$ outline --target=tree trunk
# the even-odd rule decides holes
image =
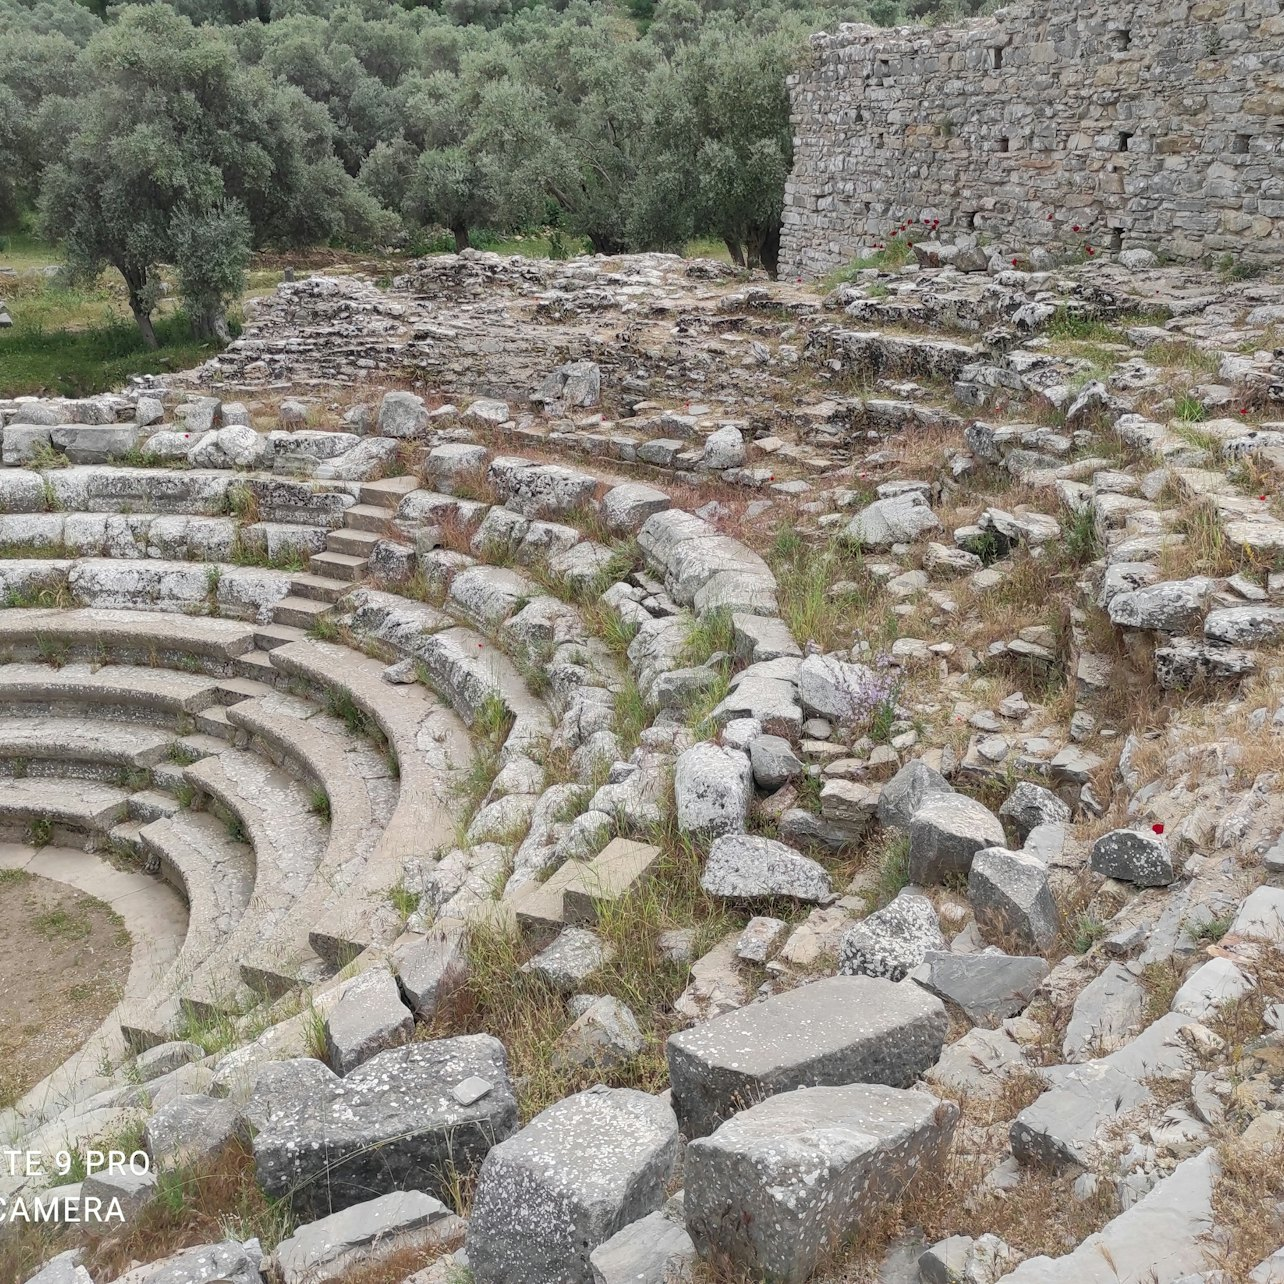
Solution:
[[[222,309],[217,305],[196,309],[190,317],[193,337],[200,341],[216,341],[225,346],[232,341],[226,317]]]
[[[723,238],[732,261],[736,266],[744,268],[745,264],[745,259],[740,245],[738,241],[728,236]]]
[[[469,248],[470,244],[469,230],[466,224],[454,224],[450,229],[454,236],[456,252],[460,253]]]
[[[760,260],[772,281],[778,278],[779,255],[781,234],[781,223],[776,219],[766,227],[757,229],[757,236]]]
[[[150,315],[134,298],[131,293],[130,303],[131,311],[145,343],[148,348],[152,350],[158,349],[159,343],[153,327]]]

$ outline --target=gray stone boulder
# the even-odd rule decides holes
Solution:
[[[430,422],[430,416],[422,398],[408,391],[390,391],[384,395],[378,412],[377,431],[379,436],[404,439],[421,437],[425,434]]]
[[[615,997],[603,996],[593,1000],[555,1043],[551,1060],[554,1068],[589,1067],[608,1069],[623,1064],[640,1053],[645,1045],[635,1017],[629,1007]]]
[[[775,659],[801,657],[801,650],[785,622],[775,617],[736,612],[732,618],[734,648],[737,659],[750,663],[767,662]]]
[[[958,954],[947,952],[929,952],[909,976],[915,983],[957,1007],[975,1024],[992,1029],[1004,1020],[1020,1013],[1028,1006],[1049,970],[1046,960],[1037,956],[1015,956],[989,950],[973,954]]]
[[[982,934],[988,939],[1012,943],[1032,952],[1043,952],[1054,943],[1060,929],[1060,918],[1051,888],[1047,867],[1035,857],[999,846],[983,848],[974,856],[968,878],[968,896]]]
[[[926,897],[903,890],[892,902],[853,926],[844,934],[839,956],[839,973],[845,975],[865,975],[899,982],[923,961],[929,951],[945,951],[946,945],[934,907]]]
[[[841,724],[869,714],[873,704],[889,688],[882,676],[868,666],[840,661],[832,656],[812,655],[803,659],[797,670],[798,695],[804,711]]]
[[[1094,842],[1091,854],[1091,868],[1094,872],[1122,881],[1134,883],[1144,887],[1170,885],[1176,877],[1171,850],[1167,842],[1160,836],[1132,830],[1118,829],[1103,835]]]
[[[898,543],[910,543],[930,531],[941,530],[941,523],[932,511],[924,494],[916,490],[873,502],[851,519],[845,530],[846,537],[860,547],[873,550],[885,550]]]
[[[775,839],[742,834],[727,834],[714,840],[701,879],[701,888],[709,895],[731,901],[750,901],[768,898],[782,898],[815,903],[825,903],[834,898],[829,875],[818,863]]]
[[[413,1189],[443,1197],[447,1192],[447,1172],[452,1168],[465,1177],[475,1171],[493,1144],[517,1130],[517,1107],[507,1075],[507,1058],[502,1043],[486,1035],[472,1035],[412,1044],[380,1053],[342,1079],[316,1061],[299,1074],[295,1062],[278,1062],[260,1075],[245,1113],[258,1130],[253,1144],[259,1183],[269,1194],[288,1198],[300,1216],[316,1218],[392,1191]],[[491,1085],[484,1095],[464,1106],[453,1093],[460,1084],[478,1077]]]
[[[535,463],[526,459],[505,456],[492,459],[487,475],[503,499],[506,506],[528,518],[556,518],[588,507],[595,494],[598,482],[596,476],[559,465]]]
[[[1248,995],[1255,987],[1254,982],[1230,959],[1218,957],[1209,960],[1189,975],[1175,994],[1171,1006],[1171,1011],[1204,1023],[1217,1016],[1219,1009]]]
[[[952,877],[967,877],[976,852],[986,847],[1000,847],[1007,841],[1001,822],[982,804],[962,794],[929,794],[914,813],[909,826],[909,873],[911,882],[921,885],[943,882]]]
[[[742,434],[739,429],[731,425],[724,425],[712,433],[706,440],[702,460],[705,467],[714,470],[722,470],[742,467],[746,460],[746,450]]]
[[[1020,781],[1000,807],[998,813],[1001,820],[1006,820],[1010,823],[1018,841],[1023,844],[1035,828],[1042,824],[1068,824],[1071,819],[1071,811],[1068,805],[1048,789],[1028,781]]]
[[[355,978],[325,1018],[326,1055],[331,1068],[341,1075],[347,1074],[379,1052],[407,1043],[413,1034],[414,1022],[413,1014],[402,1001],[397,982],[386,964],[370,968]]]
[[[394,1191],[304,1225],[279,1243],[272,1257],[273,1275],[282,1284],[320,1284],[346,1276],[383,1257],[413,1249],[427,1249],[462,1237],[465,1223],[440,1201],[417,1190]]]
[[[632,534],[639,530],[649,517],[672,507],[672,500],[666,492],[643,484],[630,482],[620,484],[607,491],[601,502],[600,515],[606,528],[616,534]]]
[[[908,829],[914,814],[931,794],[952,794],[953,788],[940,773],[921,760],[914,760],[905,764],[884,784],[879,796],[876,813],[879,823],[887,828]]]
[[[1173,634],[1185,633],[1198,625],[1204,616],[1214,585],[1209,577],[1198,576],[1180,581],[1168,581],[1114,595],[1107,609],[1111,621],[1117,626]]]
[[[544,380],[538,391],[531,396],[532,403],[543,404],[546,408],[579,409],[590,408],[599,405],[601,390],[601,372],[597,363],[586,360],[567,362],[549,374]]]
[[[578,927],[565,927],[553,942],[523,965],[521,971],[539,976],[557,991],[568,994],[582,989],[586,981],[610,960],[611,948],[594,932]]]
[[[948,1024],[941,1001],[919,989],[876,978],[841,976],[815,981],[671,1035],[666,1048],[674,1106],[686,1137],[705,1136],[732,1114],[765,1097],[804,1086],[873,1082],[902,1087],[912,1084],[939,1056]]]
[[[1205,638],[1213,642],[1238,646],[1249,646],[1278,643],[1284,636],[1284,608],[1256,604],[1244,606],[1223,608],[1210,611],[1204,620],[1203,631]]]
[[[678,1154],[678,1129],[672,1110],[655,1097],[638,1091],[598,1086],[564,1099],[540,1113],[519,1133],[491,1149],[479,1175],[465,1242],[469,1265],[477,1284],[592,1284],[591,1253],[622,1230],[660,1207]]]
[[[1156,681],[1164,690],[1185,690],[1200,680],[1223,682],[1235,681],[1255,672],[1257,668],[1256,652],[1242,648],[1176,636],[1168,646],[1157,647],[1153,654]]]
[[[80,1249],[71,1249],[60,1253],[46,1262],[37,1272],[26,1280],[26,1284],[94,1284],[87,1270],[80,1263]]]
[[[681,1208],[667,1206],[623,1228],[591,1253],[592,1284],[681,1284],[689,1279],[696,1260],[696,1251],[681,1216]]]
[[[804,765],[794,752],[788,741],[779,736],[761,735],[752,740],[748,746],[754,780],[757,786],[767,792],[773,792],[802,774]]]
[[[753,779],[750,761],[746,753],[705,742],[685,750],[677,759],[674,776],[674,790],[678,825],[683,832],[711,836],[742,832],[753,795]]]
[[[685,1207],[688,1229],[700,1255],[751,1278],[787,1284],[803,1284],[830,1251],[860,1234],[863,1227],[879,1216],[884,1202],[896,1198],[920,1170],[931,1170],[945,1162],[959,1109],[926,1093],[866,1084],[806,1087],[769,1098],[737,1114],[711,1134],[691,1141],[684,1159]]]
[[[162,1171],[179,1167],[209,1163],[234,1143],[249,1141],[249,1129],[239,1107],[231,1101],[215,1099],[204,1094],[195,1093],[177,1096],[150,1115],[144,1130],[144,1145],[156,1168]]]
[[[465,479],[473,479],[482,473],[490,454],[485,447],[474,443],[453,442],[436,445],[428,454],[425,464],[426,479],[442,493],[450,495],[455,493]]]

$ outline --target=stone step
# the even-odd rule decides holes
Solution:
[[[328,837],[328,823],[311,809],[311,790],[296,778],[254,752],[230,750],[216,758],[204,759],[185,770],[185,779],[241,832],[253,852],[254,888],[250,905],[216,956],[197,969],[181,988],[182,999],[201,1015],[239,1011],[253,1005],[254,997],[246,992],[238,962],[253,949],[273,949],[278,925],[285,920],[296,896],[304,891],[321,862]]]
[[[114,660],[126,660],[129,656],[164,659],[173,656],[194,656],[227,662],[254,649],[255,627],[238,620],[160,612],[94,608],[52,609],[35,608],[0,612],[0,652],[14,659],[43,657],[53,650],[100,659],[108,655]]]
[[[375,547],[384,536],[378,533],[364,530],[344,529],[329,532],[326,542],[326,551],[367,559],[373,554]]]
[[[345,527],[350,530],[370,532],[383,536],[387,535],[392,528],[392,518],[397,504],[388,505],[368,503],[360,503],[349,508],[345,514]],[[399,503],[401,497],[397,497]]]
[[[596,926],[602,906],[620,902],[656,872],[662,854],[660,849],[653,845],[617,837],[584,867],[578,876],[567,884],[563,898],[563,913],[567,923],[582,926]]]
[[[217,688],[221,704],[231,705],[243,700],[260,698],[272,694],[274,689],[273,684],[250,678],[232,676],[218,679]],[[268,661],[269,670],[274,676],[275,672]]]
[[[128,798],[128,813],[132,820],[140,825],[172,816],[182,808],[173,796],[158,789],[153,788],[135,792]],[[114,840],[118,826],[114,827],[110,835]]]
[[[218,701],[216,679],[164,670],[125,665],[112,665],[97,669],[85,664],[67,664],[57,670],[41,664],[16,663],[0,667],[0,712],[26,709],[30,715],[45,711],[56,711],[56,716],[70,716],[73,709],[91,710],[94,717],[117,717],[129,721],[169,722],[183,715],[194,715]]]
[[[235,729],[228,720],[226,706],[220,704],[211,706],[195,715],[196,724],[199,730],[204,734],[231,742],[235,740]]]
[[[312,555],[309,559],[309,568],[314,574],[352,583],[362,577],[368,565],[368,559],[335,552],[325,552]]]
[[[395,790],[389,787],[390,770],[373,746],[327,716],[303,718],[257,701],[247,701],[229,708],[229,718],[250,740],[251,748],[323,790],[329,809],[329,840],[314,874],[278,925],[271,941],[253,946],[240,962],[241,976],[255,991],[275,996],[302,982],[314,981],[329,967],[311,947],[310,934],[341,906],[368,856],[378,842],[392,809],[384,797]],[[379,786],[373,793],[366,781]]]
[[[358,497],[360,505],[391,510],[395,510],[406,495],[420,488],[421,484],[418,478],[412,475],[405,475],[361,484]]]
[[[306,629],[275,621],[270,624],[256,626],[254,630],[255,644],[261,650],[267,652],[279,646],[302,640],[306,635]],[[287,598],[282,601],[297,600],[293,598]]]
[[[235,675],[274,685],[278,676],[266,652],[261,650],[255,650],[236,658],[233,668]]]
[[[232,839],[225,824],[212,814],[183,810],[168,818],[145,825],[138,832],[138,842],[148,861],[181,892],[188,905],[188,930],[178,957],[146,1002],[124,1006],[117,1014],[123,1035],[131,1046],[142,1049],[173,1039],[181,1016],[179,992],[208,959],[225,957],[225,947],[249,905],[254,887],[254,862],[251,848]]]
[[[64,777],[28,777],[6,780],[0,795],[0,833],[24,842],[33,826],[52,826],[52,833],[46,836],[46,841],[66,833],[97,838],[106,836],[112,827],[127,817],[128,791],[96,782]]]
[[[291,595],[277,603],[273,611],[274,623],[292,626],[304,633],[320,618],[328,616],[334,612],[332,604],[307,598]]]
[[[273,662],[286,675],[301,679],[323,699],[336,694],[368,720],[386,742],[398,779],[398,803],[373,851],[336,912],[310,934],[314,950],[329,962],[343,961],[374,943],[391,941],[401,929],[401,917],[388,900],[388,891],[399,883],[406,860],[452,840],[458,803],[451,790],[456,771],[466,771],[474,751],[461,719],[422,685],[391,686],[382,680],[384,665],[339,645],[308,640],[271,651]]]
[[[33,718],[15,717],[0,719],[0,760],[24,760],[29,765],[27,774],[34,774],[29,764],[38,762],[55,763],[75,761],[119,768],[149,768],[164,761],[175,742],[174,733],[154,727],[106,719],[45,717]]]
[[[309,574],[301,574],[291,578],[291,595],[330,604],[336,603],[350,590],[341,582],[329,577]]]

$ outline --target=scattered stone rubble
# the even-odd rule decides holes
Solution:
[[[349,276],[289,282],[264,301],[241,339],[198,372],[87,400],[1,400],[0,824],[8,864],[64,878],[69,847],[93,888],[126,877],[162,900],[129,926],[139,950],[122,1002],[80,1052],[0,1115],[0,1141],[48,1155],[137,1127],[159,1172],[252,1153],[255,1181],[291,1205],[299,1226],[271,1250],[232,1237],[129,1268],[127,1284],[316,1284],[410,1248],[429,1263],[413,1284],[580,1284],[690,1281],[700,1262],[753,1279],[833,1284],[846,1252],[869,1250],[886,1281],[1225,1281],[1215,1197],[1229,1154],[1278,1163],[1284,1138],[1284,811],[1277,785],[1284,522],[1268,477],[1284,462],[1284,369],[1274,343],[1281,286],[1104,262],[1081,269],[935,266],[860,272],[823,299],[799,284],[748,285],[722,266],[657,255],[551,263],[469,253],[419,262],[388,291]],[[453,1026],[473,943],[488,931],[511,937],[522,978],[565,1009],[547,1069],[583,1086],[539,1111],[499,1039]],[[670,890],[677,846],[699,862],[691,891],[735,926],[711,941],[688,922],[657,935],[654,966],[682,969],[661,1036],[613,983],[621,922]],[[781,554],[781,528],[835,567],[818,592],[889,621],[883,644],[850,627],[838,644],[798,634],[801,563]],[[1083,1242],[1031,1230],[1047,1257],[1005,1241],[986,1218],[1011,1188],[1034,1181],[1095,1219]],[[886,1204],[954,1172],[977,1172],[943,1236],[873,1242]],[[50,1194],[61,1206],[92,1191],[120,1198],[130,1217],[158,1197],[156,1180],[98,1176]],[[1058,336],[1124,318],[1098,369]],[[236,1038],[216,1053],[185,1037],[184,1013],[228,1021]],[[1275,1279],[1284,1225],[1262,1204],[1263,1257],[1251,1284]],[[84,1243],[32,1276],[40,1284],[84,1284]],[[0,1196],[35,1199],[40,1183],[0,1172]],[[481,761],[486,785],[461,808],[460,779]],[[1164,718],[1133,718],[1132,698],[1164,705]],[[1055,566],[1031,603],[1021,583]]]

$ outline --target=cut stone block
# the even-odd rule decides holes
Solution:
[[[591,1252],[632,1223],[656,1210],[664,1200],[665,1186],[677,1158],[678,1132],[672,1109],[653,1096],[633,1090],[596,1087],[562,1100],[539,1114],[520,1132],[492,1149],[479,1175],[466,1241],[469,1266],[478,1284],[592,1284]]]
[[[349,1208],[300,1227],[296,1232],[278,1245],[272,1260],[282,1284],[320,1284],[342,1277],[368,1263],[401,1250],[446,1244],[453,1238],[461,1238],[465,1223],[436,1198],[414,1190],[394,1192]]]
[[[701,1257],[737,1268],[750,1278],[781,1284],[804,1284],[827,1252],[847,1238],[858,1235],[866,1220],[878,1216],[885,1201],[896,1197],[920,1169],[942,1163],[958,1117],[958,1108],[925,1093],[860,1083],[852,1086],[803,1088],[772,1097],[733,1117],[711,1135],[691,1141],[684,1160],[685,1202],[688,1229]]]
[[[403,1002],[396,980],[387,966],[376,966],[358,976],[325,1018],[327,1061],[337,1073],[346,1075],[376,1054],[409,1041],[414,1029],[413,1015]]]
[[[597,923],[599,904],[618,902],[640,886],[656,870],[662,854],[659,848],[653,845],[616,837],[593,859],[585,864],[567,884],[563,896],[563,912],[566,923],[591,927]]]
[[[931,992],[957,1005],[971,1021],[991,1029],[1004,1019],[1018,1014],[1027,1007],[1048,971],[1047,961],[1038,956],[1013,956],[997,953],[956,954],[938,951],[926,953],[922,964],[910,973],[910,978]]]
[[[911,1085],[940,1055],[948,1022],[942,1002],[918,988],[860,975],[816,981],[672,1035],[666,1046],[674,1106],[686,1137],[705,1136],[727,1118],[763,1098],[800,1087],[868,1082],[900,1087]]]
[[[301,1216],[322,1216],[395,1190],[416,1189],[441,1197],[446,1194],[446,1173],[450,1167],[465,1175],[475,1171],[491,1147],[517,1130],[517,1106],[508,1080],[506,1052],[499,1041],[487,1035],[473,1035],[413,1044],[380,1053],[341,1079],[319,1062],[276,1062],[260,1074],[246,1113],[258,1130],[253,1142],[259,1183],[270,1195],[287,1196]],[[469,1106],[457,1102],[451,1090],[473,1075],[491,1082],[493,1089]]]
[[[910,849],[909,856],[911,881],[919,885],[942,882],[951,877],[967,877],[975,853],[987,847],[1002,847],[1006,840],[1001,821],[982,804],[964,795],[956,793],[927,795],[909,823]]]

